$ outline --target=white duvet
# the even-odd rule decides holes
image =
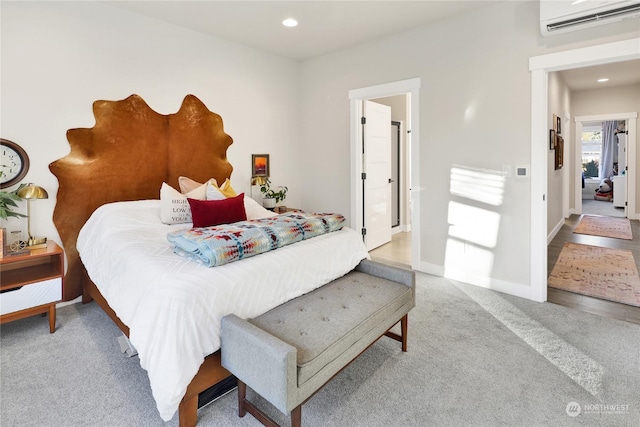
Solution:
[[[117,315],[130,329],[130,341],[138,351],[141,365],[147,372],[160,416],[166,421],[173,417],[188,385],[197,372],[205,357],[220,348],[220,321],[225,314],[233,313],[242,318],[251,318],[287,301],[310,291],[350,271],[363,259],[369,257],[361,237],[354,230],[347,228],[297,243],[263,254],[221,266],[209,268],[175,254],[166,238],[167,232],[188,227],[192,224],[166,225],[160,221],[160,200],[111,203],[97,209],[82,229],[77,240],[77,248],[90,277]]]

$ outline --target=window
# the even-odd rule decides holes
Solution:
[[[585,178],[599,178],[599,167],[602,149],[602,126],[600,123],[592,124],[585,123],[583,126],[582,137],[582,167]]]

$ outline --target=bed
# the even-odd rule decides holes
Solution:
[[[64,300],[71,300],[81,295],[84,303],[95,300],[128,337],[139,352],[141,366],[147,370],[160,416],[165,420],[171,419],[177,409],[181,426],[196,425],[199,394],[230,376],[220,365],[220,318],[230,312],[242,317],[253,317],[343,275],[369,255],[356,232],[347,228],[246,259],[220,266],[209,268],[175,254],[166,239],[168,232],[191,224],[166,225],[160,219],[161,202],[159,192],[163,184],[179,189],[179,177],[187,177],[203,184],[212,178],[223,183],[231,177],[232,168],[225,155],[233,140],[224,131],[221,117],[210,111],[196,96],[188,95],[177,113],[168,115],[157,114],[137,94],[120,101],[96,101],[93,106],[96,123],[92,129],[72,129],[66,134],[72,150],[70,154],[52,163],[49,168],[58,179],[59,186],[53,218],[66,252],[68,266],[64,281]]]

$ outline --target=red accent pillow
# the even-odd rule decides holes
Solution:
[[[220,200],[200,200],[189,198],[187,199],[191,209],[193,227],[205,227],[242,221],[247,219],[244,203],[244,192],[236,196]]]

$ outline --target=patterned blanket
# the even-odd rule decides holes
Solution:
[[[293,243],[327,233],[338,230],[344,225],[345,219],[343,215],[337,214],[320,214],[300,212],[279,215],[272,217],[201,228],[194,228],[168,233],[167,238],[174,247],[174,252],[195,260],[209,267],[218,266],[260,254]]]

